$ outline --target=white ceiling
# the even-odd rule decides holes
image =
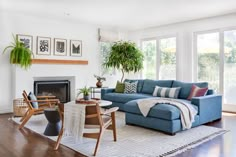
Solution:
[[[233,13],[236,13],[236,0],[1,0],[0,5],[0,9],[7,11],[13,11],[17,13],[30,14],[30,15],[54,18],[69,19],[75,20],[79,23],[87,23],[103,27],[107,27],[120,30],[129,30],[129,31],[164,25],[174,23],[216,16]]]

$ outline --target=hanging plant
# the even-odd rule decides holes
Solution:
[[[19,65],[21,67],[25,69],[27,69],[31,66],[32,52],[31,53],[30,49],[26,48],[22,42],[18,41],[16,37],[13,34],[14,41],[13,43],[5,48],[3,52],[4,54],[9,48],[10,50],[10,63],[13,64]]]

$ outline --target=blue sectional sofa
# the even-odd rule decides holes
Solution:
[[[199,87],[203,88],[208,86],[208,82],[193,83],[189,83],[172,80],[152,80],[148,79],[142,80],[127,80],[126,78],[125,82],[129,82],[138,81],[137,89],[137,93],[128,94],[122,93],[115,93],[114,88],[102,89],[101,94],[101,99],[112,101],[112,106],[118,106],[121,111],[125,111],[126,119],[126,124],[132,124],[158,130],[173,135],[177,132],[181,131],[182,127],[180,119],[180,113],[179,109],[174,106],[169,105],[165,104],[159,104],[152,107],[146,118],[141,113],[136,103],[137,99],[141,99],[146,98],[153,97],[152,94],[154,90],[155,86],[166,87],[181,87],[181,89],[178,98],[179,99],[190,102],[197,110],[198,112],[195,118],[195,122],[191,125],[193,127],[210,122],[216,120],[221,119],[222,113],[222,96],[214,94],[213,90],[209,89],[206,96],[199,97],[195,97],[190,101],[186,100],[191,90],[193,84]]]

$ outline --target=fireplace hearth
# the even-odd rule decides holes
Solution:
[[[34,81],[34,91],[35,95],[40,96],[48,96],[52,95],[57,96],[55,97],[61,101],[59,102],[65,103],[70,101],[70,81],[66,80],[57,80],[53,81],[51,80],[49,81]]]

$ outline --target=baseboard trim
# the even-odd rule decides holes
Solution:
[[[7,108],[3,109],[0,109],[0,114],[11,113],[13,113],[12,108]]]

